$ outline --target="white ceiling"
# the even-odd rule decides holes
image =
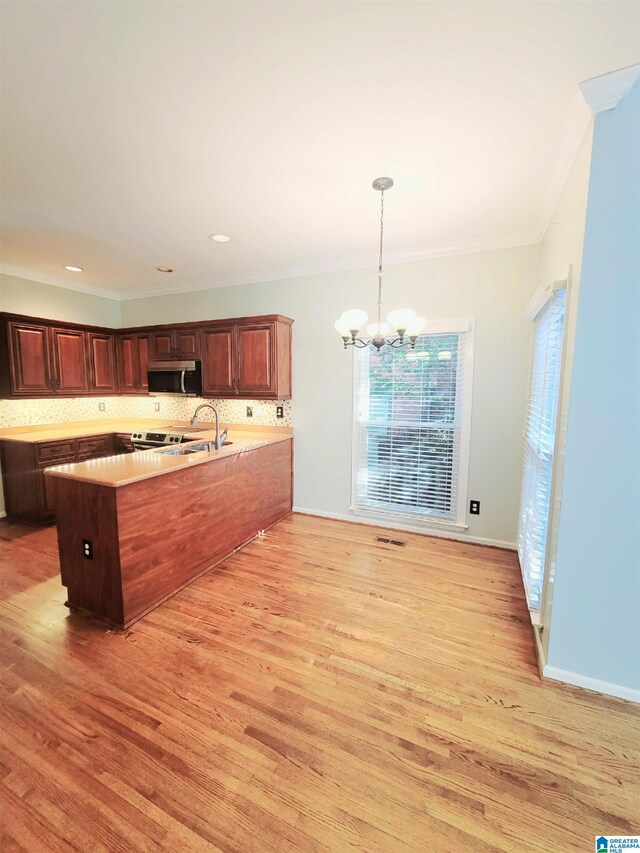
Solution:
[[[631,2],[2,2],[2,261],[4,270],[53,283],[106,290],[125,299],[137,294],[215,286],[376,263],[378,197],[369,186],[375,176],[391,175],[397,184],[387,195],[387,261],[539,241],[585,125],[586,108],[580,104],[577,83],[639,60],[639,4]],[[218,245],[207,238],[212,231],[230,234],[232,242]],[[85,267],[82,275],[65,272],[65,263]],[[155,272],[158,264],[175,268],[171,275]]]

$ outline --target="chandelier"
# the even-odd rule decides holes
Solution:
[[[365,347],[372,345],[379,351],[385,344],[392,347],[410,346],[413,350],[418,336],[426,324],[425,318],[417,316],[413,309],[396,309],[387,314],[387,322],[382,322],[383,235],[384,231],[384,192],[393,186],[393,179],[386,177],[379,177],[372,182],[372,187],[381,194],[379,262],[377,271],[378,283],[377,322],[370,324],[365,328],[368,318],[367,312],[360,309],[352,309],[345,311],[334,326],[342,338],[345,350],[348,346]]]

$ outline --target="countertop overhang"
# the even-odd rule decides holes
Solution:
[[[183,455],[172,455],[166,451],[186,447],[207,441],[215,441],[215,431],[204,430],[198,433],[191,433],[188,441],[180,445],[160,447],[130,453],[49,467],[44,472],[46,477],[70,479],[96,485],[111,487],[120,487],[175,471],[181,470],[231,457],[272,444],[292,440],[292,433],[274,432],[229,432],[229,444],[219,449],[206,450]]]
[[[218,450],[206,451],[182,455],[169,455],[165,451],[198,443],[215,441],[213,423],[203,422],[200,430],[188,433],[188,440],[179,445],[160,447],[129,453],[92,459],[82,462],[54,465],[43,470],[46,477],[71,479],[108,487],[123,486],[153,477],[234,456],[272,444],[293,439],[293,429],[283,426],[256,426],[226,422],[220,425],[220,430],[227,426],[229,444]],[[130,434],[137,431],[178,431],[189,428],[189,422],[177,420],[169,424],[166,419],[136,418],[114,419],[0,429],[0,441],[33,444],[79,439],[84,437],[115,434]]]

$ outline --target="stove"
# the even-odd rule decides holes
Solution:
[[[183,432],[147,431],[134,432],[131,436],[131,440],[133,447],[137,450],[143,450],[155,447],[177,444],[189,439]]]

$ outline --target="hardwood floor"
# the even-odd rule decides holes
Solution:
[[[34,530],[0,521],[0,850],[5,851],[237,851],[251,853],[378,851],[592,851],[596,834],[638,834],[640,739],[638,706],[559,684],[540,681],[514,553],[407,534],[405,548],[373,543],[382,530],[294,514],[121,634],[66,610],[58,575],[55,529]]]

